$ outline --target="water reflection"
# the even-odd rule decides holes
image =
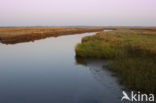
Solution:
[[[96,62],[92,63],[94,62],[89,63],[85,66],[83,65],[79,65],[75,64],[76,60],[75,59],[75,48],[76,44],[80,42],[82,37],[95,34],[96,33],[84,33],[86,34],[64,36],[55,38],[49,38],[33,42],[23,43],[18,44],[14,45],[8,45],[0,44],[0,84],[1,82],[0,89],[0,103],[120,103],[120,98],[118,98],[121,94],[120,90],[117,94],[115,94],[118,87],[120,87],[116,83],[111,75],[105,71],[101,71],[95,64],[100,65]]]
[[[87,59],[76,58],[78,57],[74,58],[76,59],[76,63],[79,65],[83,65],[89,68],[90,71],[94,78],[103,86],[104,92],[106,94],[112,96],[113,99],[114,97],[114,100],[119,100],[119,99],[122,95],[121,96],[122,90],[122,86],[119,85],[116,78],[112,76],[112,73],[104,68],[102,67],[105,66],[108,64],[107,61],[103,60]],[[105,99],[101,101],[103,102],[101,103],[108,102],[106,98],[102,98]],[[114,101],[117,102],[121,102],[119,101]],[[97,100],[99,100],[98,98]]]

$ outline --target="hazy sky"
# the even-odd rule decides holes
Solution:
[[[0,0],[0,26],[61,26],[70,25],[68,26],[75,25],[88,25],[93,26],[91,25],[100,26],[156,26],[156,0]]]

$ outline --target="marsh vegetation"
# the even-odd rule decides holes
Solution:
[[[35,41],[33,40],[43,39],[49,37],[55,37],[65,35],[77,34],[81,33],[94,32],[101,31],[105,29],[101,27],[29,27],[21,28],[23,27],[18,27],[16,28],[0,28],[0,41],[1,39],[2,43],[9,44],[14,44],[24,42]]]
[[[119,77],[120,84],[121,83],[125,85],[126,85],[128,89],[141,91],[143,92],[156,93],[156,41],[156,31],[154,28],[150,29],[151,28],[138,29],[132,28],[134,29],[120,29],[115,31],[105,32],[100,32],[95,35],[91,36],[87,36],[83,38],[81,43],[77,45],[76,50],[75,48],[77,58],[90,58],[107,59],[109,63],[107,66],[108,69],[113,71],[115,76]]]

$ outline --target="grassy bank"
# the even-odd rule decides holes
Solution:
[[[9,27],[7,28],[0,28],[0,41],[2,41],[2,43],[8,44],[12,44],[24,42],[35,41],[33,40],[43,39],[49,37],[55,37],[64,35],[68,35],[81,33],[92,32],[96,32],[101,31],[105,29],[110,30],[128,30],[126,29],[138,30],[155,31],[156,29],[156,28],[151,28],[153,27],[149,28],[139,27]],[[145,32],[144,34],[146,34]],[[153,35],[152,33],[151,35]]]
[[[100,27],[86,27],[82,28],[78,27],[77,28],[71,27],[55,27],[51,28],[41,27],[33,27],[31,28],[0,28],[0,41],[1,39],[2,43],[9,44],[13,44],[17,43],[24,42],[32,41],[45,38],[50,37],[55,37],[65,35],[75,34],[82,33],[91,32],[95,32],[104,30],[104,28]]]
[[[121,29],[123,30],[119,30],[108,32],[101,32],[96,34],[96,35],[84,37],[82,40],[82,43],[78,44],[75,50],[76,52],[76,56],[82,58],[92,58],[109,59],[110,61],[109,66],[108,64],[108,69],[114,71],[115,75],[118,76],[121,83],[127,86],[128,89],[134,90],[138,90],[143,92],[156,93],[156,31],[152,29],[153,30],[142,29],[138,30],[126,29]]]

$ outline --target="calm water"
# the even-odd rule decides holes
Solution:
[[[71,35],[67,36],[63,36],[55,38],[50,38],[33,42],[23,43],[12,45],[6,45],[0,43],[0,103],[121,103],[120,99],[122,95],[121,88],[118,84],[116,78],[111,76],[112,75],[109,71],[101,69],[103,65],[107,65],[105,61],[89,60],[87,61],[88,65],[86,66],[77,63],[75,57],[75,51],[74,51],[76,44],[80,42],[83,36],[96,34],[94,33],[84,33],[86,34]]]

